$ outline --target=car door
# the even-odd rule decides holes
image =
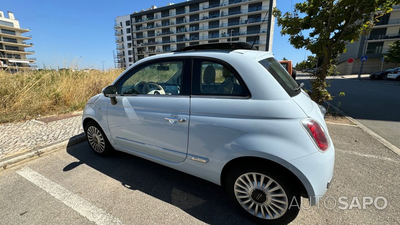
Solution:
[[[115,105],[109,104],[107,118],[108,118],[109,128],[115,146],[125,151],[142,154],[171,162],[182,162],[186,159],[188,141],[189,109],[190,98],[188,94],[190,91],[190,79],[190,65],[185,59],[179,58],[171,58],[169,59],[157,60],[143,63],[133,68],[123,76],[115,83],[118,90],[116,98],[117,102]]]

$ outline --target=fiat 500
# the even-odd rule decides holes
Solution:
[[[104,88],[102,93],[91,98],[85,107],[82,121],[87,140],[94,152],[100,155],[108,155],[116,150],[131,154],[195,176],[222,186],[244,215],[260,224],[285,224],[295,219],[300,209],[301,197],[309,198],[311,205],[315,205],[327,190],[333,177],[334,159],[334,147],[324,120],[325,109],[313,102],[309,97],[274,57],[272,53],[254,50],[248,43],[219,43],[206,45],[190,46],[175,52],[148,57],[137,62],[127,69],[109,86]]]

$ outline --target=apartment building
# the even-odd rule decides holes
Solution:
[[[356,74],[360,72],[361,56],[365,55],[369,58],[364,63],[362,72],[367,73],[376,72],[385,69],[394,67],[394,63],[384,63],[383,56],[388,53],[389,45],[395,41],[400,40],[400,5],[395,5],[391,12],[379,18],[379,22],[376,23],[369,35],[360,37],[359,41],[346,45],[347,52],[341,55],[338,60],[339,64],[336,69],[342,74],[347,74],[351,73]],[[353,65],[349,65],[346,61],[350,58],[354,59]]]
[[[271,51],[274,23],[274,18],[271,11],[276,4],[276,0],[193,0],[175,4],[169,3],[167,6],[161,7],[152,6],[151,8],[116,18],[115,32],[117,47],[116,63],[119,68],[127,68],[135,62],[148,56],[170,52],[187,46],[201,44],[220,42],[238,41],[252,43],[258,49],[264,51]]]
[[[27,41],[31,40],[31,36],[23,35],[31,30],[25,28],[21,28],[18,20],[16,20],[12,12],[7,13],[8,18],[5,17],[4,13],[0,10],[0,70],[4,70],[12,72],[23,70],[30,70],[36,66],[31,64],[37,60],[34,58],[29,58],[26,56],[34,54],[34,51],[26,51],[24,48],[33,47],[33,43],[28,43]]]

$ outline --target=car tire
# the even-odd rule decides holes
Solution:
[[[294,188],[297,186],[295,184],[287,180],[287,175],[277,173],[277,169],[269,169],[264,167],[251,166],[247,167],[241,167],[233,169],[228,176],[226,182],[226,190],[229,196],[242,213],[245,216],[259,224],[287,224],[295,219],[299,212],[301,203],[300,192]]]
[[[84,129],[87,141],[92,150],[97,154],[103,156],[107,156],[111,154],[114,150],[103,131],[97,123],[93,121],[91,121],[86,124]]]

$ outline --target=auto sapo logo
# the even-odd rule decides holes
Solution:
[[[317,202],[316,207],[318,208],[322,207],[331,210],[336,208],[341,210],[354,209],[364,210],[372,207],[379,210],[384,210],[387,206],[387,200],[384,196],[379,196],[374,198],[369,196],[363,197],[355,197],[341,196],[335,197],[331,196],[321,197],[317,196]],[[300,205],[296,198],[293,198],[288,208],[295,207],[300,207]],[[309,206],[302,204],[301,208],[306,210],[311,208],[310,204]]]

